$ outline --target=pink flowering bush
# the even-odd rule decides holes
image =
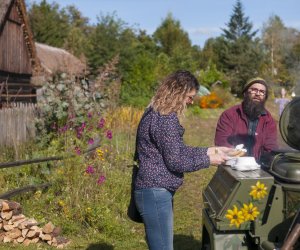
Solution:
[[[79,158],[78,161],[83,163],[85,176],[87,178],[94,179],[94,183],[98,185],[102,185],[106,179],[104,172],[106,163],[106,158],[109,154],[110,143],[113,136],[113,134],[111,130],[107,128],[105,119],[98,113],[88,112],[81,123],[76,123],[76,117],[72,116],[67,119],[66,123],[59,127],[54,124],[52,125],[53,130],[52,132],[57,134],[56,140],[61,142],[54,144],[58,146],[56,150],[65,152],[72,157],[74,155]]]

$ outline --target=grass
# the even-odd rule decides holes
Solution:
[[[84,163],[78,157],[67,161],[61,161],[47,165],[21,167],[13,169],[2,169],[0,177],[0,192],[3,193],[8,190],[30,183],[35,183],[39,181],[51,181],[54,185],[47,190],[37,193],[31,193],[14,197],[13,200],[20,202],[23,208],[23,212],[26,216],[35,218],[42,223],[50,221],[63,229],[62,235],[71,240],[71,244],[65,249],[109,249],[121,250],[126,249],[135,249],[140,250],[147,249],[143,225],[129,221],[126,212],[130,191],[131,168],[127,167],[132,161],[132,156],[134,151],[136,124],[137,119],[130,110],[130,115],[135,122],[131,122],[122,118],[127,125],[122,126],[121,122],[114,122],[112,146],[111,151],[106,160],[101,166],[99,171],[106,176],[106,181],[100,185],[94,185],[95,180],[84,173],[85,169]],[[201,243],[201,232],[202,224],[201,220],[203,204],[202,197],[202,192],[215,172],[215,166],[192,173],[186,174],[184,183],[176,193],[174,203],[174,248],[178,250],[192,250],[200,249]],[[223,110],[195,110],[190,109],[182,120],[182,124],[186,128],[184,139],[187,144],[195,146],[212,146],[217,120]],[[6,244],[1,243],[0,249],[54,249],[44,244],[25,247],[20,245]],[[276,119],[277,110],[271,101],[267,103]],[[119,112],[119,117],[126,112]]]

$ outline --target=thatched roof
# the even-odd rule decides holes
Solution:
[[[48,75],[52,75],[58,72],[64,72],[70,75],[84,75],[86,70],[86,65],[82,62],[76,57],[70,53],[63,49],[54,47],[44,44],[38,43],[36,42],[35,44],[38,58],[40,62],[42,67]]]

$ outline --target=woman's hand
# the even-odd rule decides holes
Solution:
[[[210,160],[210,164],[213,165],[219,165],[225,163],[225,162],[228,158],[227,156],[220,154],[212,154],[210,155],[209,156]]]
[[[228,155],[226,154],[231,151],[229,150],[233,150],[235,149],[224,147],[210,147],[212,148],[208,148],[207,155],[208,155],[210,159],[210,163],[213,165],[219,165],[225,163],[225,161],[229,159]]]
[[[229,155],[237,150],[233,149],[235,148],[223,147],[210,147],[209,149],[208,147],[207,155],[216,154],[222,154]]]

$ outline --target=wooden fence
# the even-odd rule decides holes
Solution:
[[[0,109],[0,146],[16,146],[21,143],[26,141],[31,138],[35,137],[35,124],[34,119],[35,121],[36,104],[30,103],[14,103],[9,105],[10,107]]]

